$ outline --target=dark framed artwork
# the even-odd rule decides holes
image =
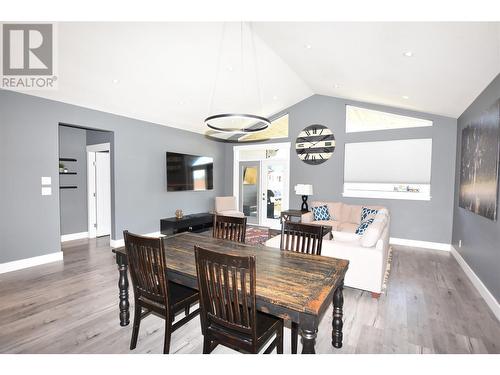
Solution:
[[[470,211],[494,221],[497,219],[499,166],[500,148],[500,99],[495,104],[478,118],[470,122],[462,131],[460,178],[459,206]]]

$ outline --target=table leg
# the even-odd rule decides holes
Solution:
[[[343,305],[344,301],[343,294],[343,281],[337,288],[334,293],[333,300],[333,309],[332,332],[332,345],[336,348],[341,348],[342,346],[343,335],[342,331],[343,325]]]
[[[315,354],[315,346],[318,329],[318,324],[317,319],[306,319],[301,321],[300,326],[300,330],[302,338],[302,354]]]
[[[127,274],[128,266],[126,259],[123,255],[117,254],[116,257],[116,261],[118,265],[119,275],[118,287],[119,289],[119,306],[120,314],[119,312],[120,322],[120,326],[127,326],[129,323],[129,315],[130,317],[129,308],[129,296],[128,291],[129,283]]]

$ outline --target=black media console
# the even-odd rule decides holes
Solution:
[[[161,233],[164,235],[169,235],[187,231],[196,232],[201,232],[213,226],[213,214],[209,213],[200,213],[196,214],[186,215],[182,218],[178,219],[175,217],[161,219],[160,224]]]

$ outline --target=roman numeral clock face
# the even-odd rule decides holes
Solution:
[[[328,128],[322,125],[311,125],[302,130],[296,140],[296,151],[300,159],[306,163],[312,165],[317,165],[323,163],[331,157],[335,148],[335,138],[333,132]]]

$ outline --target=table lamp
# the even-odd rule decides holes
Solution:
[[[307,200],[308,196],[313,195],[313,186],[310,184],[297,184],[294,189],[296,194],[302,196],[302,203],[301,210],[304,211],[308,211],[308,207]]]

